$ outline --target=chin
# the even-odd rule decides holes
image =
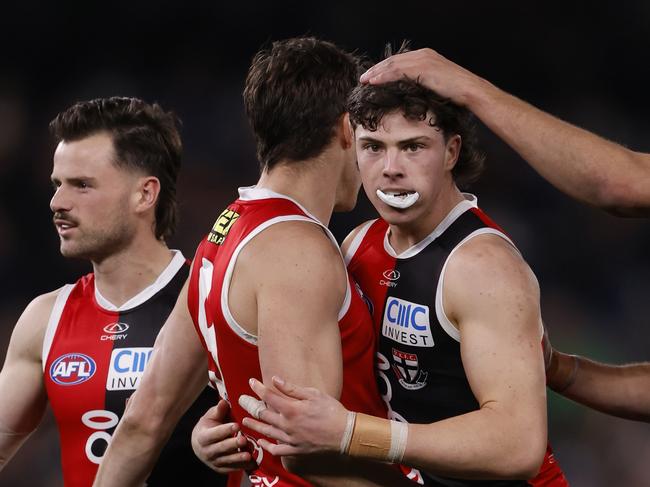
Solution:
[[[398,226],[411,224],[417,217],[417,212],[413,211],[413,208],[401,209],[394,208],[379,201],[373,201],[373,205],[379,214],[381,218],[389,224]]]

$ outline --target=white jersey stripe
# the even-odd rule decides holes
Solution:
[[[67,302],[69,296],[75,286],[74,284],[66,284],[60,289],[51,312],[49,318],[43,341],[42,352],[42,366],[44,371],[47,360],[56,331],[58,327],[63,310]]]

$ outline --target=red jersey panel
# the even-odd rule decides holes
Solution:
[[[378,340],[378,387],[387,405],[390,418],[404,422],[427,424],[480,409],[466,378],[460,352],[460,334],[444,313],[441,291],[446,263],[454,251],[474,236],[487,233],[496,234],[510,241],[500,228],[476,206],[476,199],[468,195],[467,199],[458,204],[425,239],[399,255],[391,248],[387,238],[388,224],[380,219],[365,223],[354,238],[346,255],[348,270],[364,291],[373,311],[373,319]],[[425,485],[462,486],[488,485],[493,486],[545,486],[562,487],[568,485],[549,447],[539,474],[533,480],[491,481],[472,481],[444,478],[421,471]]]
[[[96,289],[93,273],[83,277],[74,285],[66,285],[59,293],[51,314],[43,345],[44,380],[48,398],[55,416],[60,436],[63,474],[66,487],[90,487],[114,430],[123,414],[127,399],[137,388],[149,360],[157,334],[169,314],[188,275],[189,267],[180,252],[176,252],[174,259],[153,284],[120,308],[115,307],[106,301]],[[179,471],[193,469],[193,485],[212,486],[225,486],[225,477],[217,474],[205,466],[194,456],[190,442],[192,428],[200,416],[219,399],[213,389],[207,388],[182,419],[164,449],[147,482],[149,486],[179,485]]]
[[[273,224],[288,221],[300,221],[321,226],[336,246],[336,241],[326,228],[297,203],[285,196],[264,189],[242,188],[238,199],[222,212],[209,234],[199,245],[194,261],[189,287],[188,305],[196,327],[201,336],[211,363],[211,378],[219,389],[221,395],[229,400],[234,421],[241,422],[247,414],[237,403],[241,394],[252,394],[247,381],[252,377],[262,380],[257,349],[257,337],[249,334],[236,323],[228,308],[228,290],[233,268],[240,251],[252,238]],[[375,340],[372,322],[367,307],[355,285],[349,280],[345,303],[339,317],[343,356],[343,387],[341,401],[347,408],[386,418],[386,412],[379,396],[374,376],[374,358]],[[306,481],[284,470],[279,458],[274,457],[257,446],[258,433],[243,428],[259,467],[248,474],[253,485],[294,486],[309,486]]]

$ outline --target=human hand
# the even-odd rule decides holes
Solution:
[[[242,423],[246,426],[280,443],[276,444],[262,439],[258,440],[259,445],[273,455],[278,456],[312,454],[310,453],[340,452],[342,439],[347,425],[348,411],[334,398],[314,388],[298,386],[285,381],[278,377],[273,377],[272,381],[276,391],[254,379],[250,380],[251,387],[256,394],[265,404],[263,405],[250,396],[241,396],[238,403],[257,419],[245,417]]]
[[[225,474],[243,469],[249,470],[257,467],[250,452],[241,450],[247,447],[247,440],[240,432],[240,426],[236,423],[225,423],[229,408],[228,402],[220,400],[218,404],[207,411],[199,420],[193,429],[191,441],[192,447],[197,457],[210,468],[220,473]]]
[[[361,75],[360,79],[361,83],[380,84],[401,79],[405,77],[416,79],[424,86],[434,91],[444,98],[449,98],[454,102],[460,105],[467,105],[471,91],[485,81],[471,72],[447,59],[432,49],[426,48],[394,55],[378,63]]]

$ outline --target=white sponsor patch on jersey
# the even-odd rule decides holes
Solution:
[[[421,347],[433,347],[434,343],[431,331],[429,307],[424,305],[411,302],[394,297],[387,298],[382,327],[382,335],[400,344]]]
[[[117,348],[112,351],[106,385],[106,390],[132,390],[136,389],[142,376],[153,351],[153,347],[137,347],[133,348]]]

